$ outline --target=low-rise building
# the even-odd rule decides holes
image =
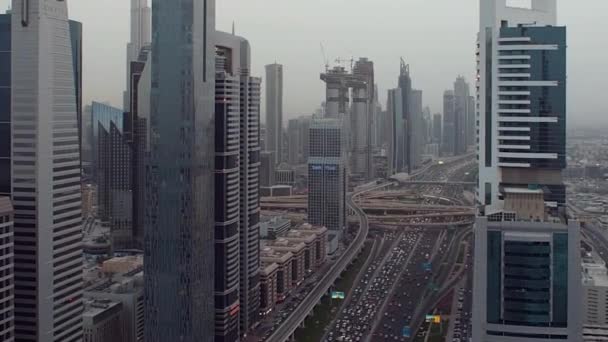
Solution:
[[[277,284],[279,268],[278,264],[274,262],[262,262],[260,276],[260,312],[263,316],[267,315],[273,311],[278,300],[278,293]]]
[[[291,242],[300,242],[306,245],[304,267],[306,271],[315,271],[325,262],[327,251],[327,230],[325,227],[313,226],[307,223],[295,229],[291,230],[284,237]]]
[[[288,239],[282,237],[275,240],[263,240],[261,244],[265,247],[269,247],[276,252],[289,252],[293,254],[293,259],[291,263],[291,271],[289,276],[293,287],[297,287],[303,281],[305,274],[305,269],[304,265],[305,257],[306,244],[302,242],[289,241]]]
[[[260,237],[263,239],[276,239],[277,237],[284,236],[289,230],[291,226],[291,220],[278,216],[269,217],[267,216],[262,216],[260,224]]]
[[[83,314],[83,318],[84,342],[130,342],[125,339],[124,330],[124,323],[121,318],[123,308],[122,303],[109,300],[89,300],[85,302],[85,310]]]
[[[292,196],[293,192],[293,187],[289,185],[274,185],[276,186],[265,187],[261,187],[260,190],[260,196],[263,197],[283,197]]]
[[[292,264],[294,256],[290,251],[276,251],[272,248],[267,246],[262,246],[261,251],[260,258],[262,265],[273,264],[273,263],[277,265],[276,281],[276,292],[277,302],[281,302],[285,300],[293,286],[291,279],[292,269]]]
[[[90,285],[85,288],[84,297],[94,300],[104,300],[121,303],[122,307],[120,319],[123,322],[125,341],[130,342],[143,342],[144,336],[144,282],[143,265],[139,261],[144,259],[140,256],[134,258],[120,258],[110,259],[108,264],[104,263],[101,267],[95,267],[92,269],[85,269],[85,278]],[[126,272],[111,272],[114,271],[122,271],[126,269]]]
[[[583,323],[584,327],[589,328],[599,328],[608,329],[608,271],[604,262],[597,253],[593,252],[582,257],[582,267],[583,271],[582,278],[584,314]]]

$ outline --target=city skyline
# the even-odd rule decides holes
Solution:
[[[234,21],[237,34],[246,34],[255,50],[252,56],[252,74],[264,75],[264,65],[277,61],[285,65],[285,126],[289,119],[305,114],[311,114],[319,105],[325,89],[317,77],[324,63],[319,43],[323,43],[332,64],[335,58],[366,57],[374,60],[381,105],[386,107],[386,91],[396,87],[393,76],[398,70],[398,59],[402,54],[416,72],[412,76],[417,79],[417,87],[424,91],[432,112],[442,112],[442,97],[444,89],[453,83],[453,78],[462,73],[469,81],[474,79],[474,55],[477,26],[478,1],[472,0],[449,2],[443,0],[398,2],[387,0],[370,2],[348,3],[343,1],[321,2],[317,0],[298,3],[286,3],[275,0],[268,0],[268,4],[283,16],[265,16],[266,25],[259,25],[258,19],[266,11],[253,2],[240,0],[226,0],[217,4],[217,29],[230,32]],[[608,56],[608,50],[595,45],[608,33],[608,27],[603,24],[603,15],[608,9],[608,2],[600,0],[588,0],[583,7],[578,2],[561,0],[558,15],[559,21],[569,26],[568,74],[570,83],[568,108],[571,113],[572,125],[600,123],[607,123],[608,102],[602,101],[599,91],[608,77],[608,69],[601,67]],[[69,2],[71,19],[86,23],[84,46],[84,104],[93,100],[108,101],[114,106],[122,106],[122,91],[125,87],[125,48],[129,35],[130,2],[118,0],[110,0],[102,2],[80,1]],[[369,24],[363,29],[353,19],[325,23],[321,20],[302,20],[321,8],[325,9],[321,18],[327,18],[329,12],[338,11],[356,17],[369,12]],[[409,33],[418,31],[418,25],[433,23],[424,35]],[[449,58],[431,59],[427,56],[444,56],[442,51],[450,49]],[[0,0],[0,12],[8,8],[9,0]],[[113,26],[105,26],[107,16],[113,18]],[[329,30],[327,26],[339,24],[340,30]],[[596,72],[586,74],[582,71],[589,66]],[[417,10],[413,15],[408,6],[414,6]],[[438,64],[442,67],[441,73],[436,72]],[[450,32],[450,40],[445,39],[446,32]],[[429,44],[439,40],[443,44]],[[288,32],[279,36],[275,32]],[[430,18],[421,22],[418,18]],[[262,102],[262,113],[266,108]]]

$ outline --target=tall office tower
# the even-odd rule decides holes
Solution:
[[[260,154],[260,179],[259,179],[261,187],[269,187],[275,185],[275,169],[276,165],[275,158],[275,152],[262,151]]]
[[[307,163],[309,152],[309,134],[310,125],[312,120],[312,116],[303,116],[298,119],[298,134],[300,141],[298,144],[298,152],[299,156],[298,160],[298,164],[303,164]]]
[[[275,63],[266,66],[266,119],[265,150],[275,152],[276,166],[282,162],[283,146],[283,65]]]
[[[456,123],[455,96],[453,90],[445,90],[443,97],[443,137],[442,141],[441,150],[442,154],[449,155],[455,155],[456,137],[457,137],[456,130]]]
[[[216,227],[215,242],[216,258],[215,285],[215,342],[239,341],[239,335],[244,335],[258,321],[260,296],[259,289],[259,200],[258,195],[260,172],[259,122],[260,89],[261,79],[250,76],[250,43],[244,38],[222,32],[215,32],[214,39],[216,49],[216,160],[223,160],[216,167]]]
[[[479,140],[479,176],[478,201],[481,205],[475,228],[474,300],[473,311],[473,341],[581,341],[581,295],[580,234],[579,223],[566,216],[564,188],[560,172],[565,168],[566,118],[566,28],[556,26],[556,0],[533,0],[530,8],[510,8],[506,0],[482,0],[478,55]]]
[[[400,88],[388,90],[387,111],[389,117],[390,125],[389,158],[389,170],[391,175],[396,173],[407,172],[407,147],[406,128],[403,117],[403,109],[404,101],[402,92]]]
[[[127,44],[127,70],[126,75],[127,79],[126,84],[126,90],[124,93],[124,110],[128,112],[133,101],[130,99],[131,81],[131,63],[138,60],[142,48],[151,44],[151,10],[148,4],[148,0],[131,0],[130,11],[130,40]]]
[[[410,95],[409,109],[410,117],[410,122],[409,127],[411,134],[411,143],[409,147],[409,172],[420,166],[422,159],[422,153],[424,149],[426,134],[424,127],[423,120],[422,90],[418,90],[412,89]]]
[[[432,132],[432,142],[437,144],[441,144],[442,138],[442,116],[440,113],[436,113],[433,115]]]
[[[308,167],[308,219],[311,224],[325,226],[335,235],[340,236],[345,224],[346,217],[345,212],[346,186],[347,180],[345,162],[343,127],[342,118],[314,118],[310,127],[310,137]]]
[[[467,127],[468,127],[469,106],[470,88],[464,77],[458,76],[454,84],[454,129],[455,133],[454,142],[454,155],[460,155],[465,154],[468,146],[467,139],[467,134],[472,133],[468,131]]]
[[[82,295],[82,227],[80,161],[76,79],[73,62],[73,51],[66,2],[54,1],[35,1],[25,2],[14,0],[11,25],[12,55],[11,61],[12,145],[12,195],[15,212],[15,339],[19,341],[74,341],[82,339],[83,332],[82,319],[83,306]]]
[[[112,246],[113,250],[136,248],[140,247],[136,242],[134,223],[134,202],[136,193],[133,183],[137,176],[134,172],[133,163],[135,148],[130,139],[129,126],[129,115],[121,110],[101,103],[93,102],[92,107],[93,145],[96,151],[95,170],[98,200],[98,218],[109,226]]]
[[[11,119],[11,23],[11,14],[0,14],[0,196],[10,196],[11,192]]]
[[[353,84],[352,95],[351,130],[351,155],[352,159],[351,166],[351,172],[360,174],[365,179],[373,179],[373,128],[376,106],[376,95],[374,75],[374,66],[373,62],[366,58],[361,58],[355,62],[352,72],[353,77],[360,81]]]
[[[149,342],[174,340],[177,336],[183,342],[206,341],[214,334],[214,247],[214,134],[215,130],[214,117],[215,56],[212,35],[215,28],[215,2],[211,0],[153,0],[153,34],[151,68],[149,181],[146,192],[145,269],[145,341]]]
[[[411,113],[412,105],[412,81],[410,75],[410,69],[409,65],[405,65],[405,60],[401,59],[400,70],[400,74],[398,80],[398,88],[400,89],[402,106],[401,107],[402,112],[401,119],[402,123],[404,126],[403,130],[405,135],[404,147],[405,159],[403,172],[411,173],[413,169],[413,156],[412,154],[413,150],[414,122],[414,118]]]
[[[0,340],[7,342],[14,342],[14,254],[14,226],[13,228],[14,212],[13,207],[9,197],[0,197],[0,261],[1,269],[0,273],[3,280],[0,284],[0,316],[3,322],[0,326]],[[2,19],[0,15],[0,24]]]

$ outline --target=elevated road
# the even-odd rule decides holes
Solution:
[[[347,204],[350,208],[359,218],[359,230],[354,240],[348,247],[339,259],[320,280],[299,305],[274,332],[270,335],[266,341],[273,342],[283,342],[289,340],[296,330],[305,320],[309,314],[336,281],[340,275],[359,253],[363,246],[369,231],[369,222],[367,217],[363,210],[355,203],[354,198],[368,191],[374,190],[391,185],[393,183],[387,183],[352,194],[347,197]]]
[[[477,186],[477,183],[473,182],[455,181],[400,181],[399,183],[402,185],[448,185],[467,186]]]

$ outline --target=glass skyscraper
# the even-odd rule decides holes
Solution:
[[[506,0],[481,0],[481,15],[478,48],[478,100],[477,115],[479,135],[478,157],[480,169],[478,195],[480,210],[475,226],[475,243],[473,333],[473,342],[570,341],[581,341],[580,225],[566,214],[565,193],[561,173],[565,166],[566,122],[566,28],[556,26],[557,5],[555,0],[532,0],[530,8],[510,7]]]
[[[214,154],[214,118],[215,52],[212,36],[214,30],[215,2],[211,0],[153,0],[150,113],[150,151],[144,243],[145,259],[145,342],[181,341],[186,342],[210,341],[214,333]]]

